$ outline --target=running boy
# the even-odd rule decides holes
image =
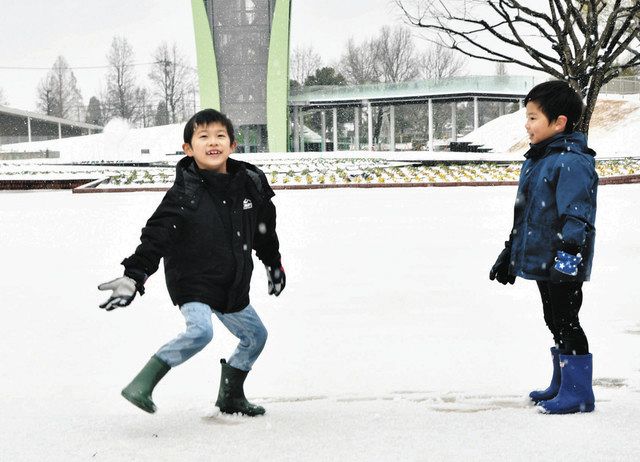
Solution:
[[[157,410],[152,398],[152,390],[170,369],[181,364],[203,349],[213,339],[212,312],[241,341],[227,362],[223,358],[219,392],[216,404],[223,413],[239,413],[251,416],[264,414],[265,409],[246,401],[243,389],[244,380],[265,345],[268,333],[249,301],[250,281],[253,269],[252,248],[266,267],[268,278],[268,293],[278,296],[285,287],[286,278],[282,266],[276,227],[276,211],[271,199],[274,195],[263,172],[253,165],[228,158],[236,147],[233,125],[225,115],[212,109],[205,109],[195,114],[185,125],[183,150],[187,155],[177,163],[175,182],[142,230],[141,241],[134,254],[124,260],[124,276],[100,285],[99,290],[112,290],[109,300],[99,306],[108,311],[131,304],[137,292],[143,294],[145,280],[158,269],[159,261],[163,257],[167,288],[174,305],[178,305],[186,321],[186,331],[159,349],[122,393],[127,400],[150,414]]]
[[[490,272],[490,278],[503,284],[514,283],[516,276],[536,281],[542,300],[544,319],[554,338],[555,346],[551,348],[553,363],[553,373],[550,386],[546,390],[530,392],[530,398],[546,412],[554,414],[589,412],[594,409],[594,397],[592,387],[592,356],[589,352],[587,339],[577,317],[582,303],[582,283],[589,280],[594,249],[596,204],[598,178],[595,168],[594,151],[588,148],[585,134],[573,131],[582,114],[583,104],[581,98],[565,81],[549,81],[534,87],[525,98],[527,122],[525,126],[531,143],[521,170],[514,212],[514,225],[509,239]]]

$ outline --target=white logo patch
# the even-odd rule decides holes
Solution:
[[[251,209],[252,207],[252,203],[250,199],[245,198],[243,202],[243,208],[244,210]]]

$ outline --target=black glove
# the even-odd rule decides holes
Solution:
[[[505,241],[505,247],[500,254],[490,271],[490,280],[496,280],[504,285],[508,284],[514,284],[515,280],[515,276],[509,274],[509,270],[511,254],[511,241]]]
[[[98,290],[112,290],[110,297],[102,304],[98,306],[101,308],[110,311],[116,308],[127,306],[131,303],[135,296],[137,291],[136,286],[136,281],[128,276],[123,276],[99,285]]]
[[[284,289],[286,284],[286,277],[284,269],[281,263],[279,261],[276,265],[272,266],[265,266],[267,271],[268,285],[268,295],[274,295],[279,296]]]

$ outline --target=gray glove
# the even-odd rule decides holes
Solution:
[[[265,266],[267,272],[268,284],[268,294],[271,295],[279,296],[284,289],[286,284],[286,277],[284,269],[281,263],[278,261],[277,265],[271,266]]]
[[[110,297],[102,304],[98,306],[101,308],[110,311],[116,308],[127,306],[132,302],[136,294],[136,281],[129,277],[123,276],[99,285],[98,289],[103,291],[112,290]]]

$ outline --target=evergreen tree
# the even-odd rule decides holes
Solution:
[[[102,106],[100,101],[96,96],[92,96],[87,107],[87,111],[85,121],[88,123],[101,126],[104,125],[104,120],[102,110]]]

